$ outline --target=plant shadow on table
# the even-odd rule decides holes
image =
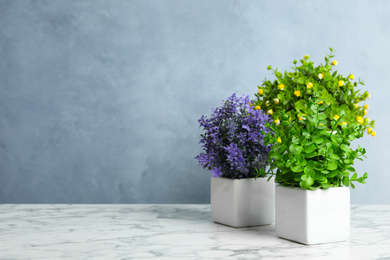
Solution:
[[[275,233],[275,224],[261,226],[241,227],[239,228],[226,225],[215,222],[213,222],[211,218],[210,205],[199,205],[193,206],[189,205],[185,207],[182,205],[167,205],[162,207],[159,204],[158,213],[158,219],[169,219],[177,221],[178,226],[182,223],[189,224],[189,223],[206,224],[217,232],[233,234],[238,236],[243,237],[259,236],[266,237],[272,240],[274,239],[278,239]]]
[[[235,242],[233,243],[239,246],[243,243],[247,243],[247,241],[257,241],[261,243],[262,247],[273,246],[281,243],[275,232],[275,226],[274,224],[258,226],[243,227],[237,228],[214,222],[212,223],[215,228],[215,232],[216,236],[220,242],[223,241],[230,243]],[[258,242],[252,242],[256,244]]]

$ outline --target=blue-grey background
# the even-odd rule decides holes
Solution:
[[[355,164],[359,173],[369,172],[368,185],[358,185],[352,192],[352,203],[390,203],[389,175],[388,170],[390,137],[388,114],[390,110],[389,70],[390,50],[390,1],[273,1],[162,0],[118,1],[107,0],[59,1],[0,0],[0,203],[208,203],[210,194],[210,174],[199,166],[194,158],[201,150],[198,144],[200,131],[197,120],[202,114],[209,115],[211,109],[234,92],[253,95],[265,77],[274,79],[265,66],[270,64],[282,70],[289,69],[293,60],[308,54],[318,65],[331,46],[335,48],[340,72],[363,78],[371,95],[369,116],[376,121],[377,137],[368,136],[356,142],[368,149],[367,160]]]

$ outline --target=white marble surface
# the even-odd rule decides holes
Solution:
[[[275,237],[274,225],[246,228],[232,228],[211,222],[209,205],[0,205],[0,259],[157,259],[305,259],[390,259],[390,205],[353,205],[351,211],[351,235],[347,242],[309,246],[303,245]]]

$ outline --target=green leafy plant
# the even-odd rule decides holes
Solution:
[[[359,146],[356,150],[350,148],[350,141],[363,136],[363,127],[358,123],[338,126],[340,122],[346,114],[341,115],[339,119],[326,119],[325,114],[315,102],[309,101],[310,108],[305,120],[297,121],[290,121],[288,115],[282,113],[282,129],[275,124],[267,126],[276,132],[274,136],[268,135],[265,139],[266,144],[274,144],[268,156],[271,163],[270,172],[276,170],[275,182],[290,187],[298,186],[302,188],[311,190],[321,188],[325,189],[344,185],[355,188],[354,182],[364,183],[369,174],[366,173],[359,178],[353,165],[355,159],[361,160],[367,151]],[[330,129],[325,126],[330,124],[332,128]]]
[[[354,182],[364,183],[368,176],[367,172],[359,178],[353,166],[355,158],[361,160],[365,156],[366,150],[359,146],[356,150],[350,149],[351,141],[363,137],[366,131],[374,137],[375,133],[372,129],[375,122],[363,117],[367,114],[368,104],[360,107],[357,103],[370,97],[367,91],[361,94],[356,88],[358,84],[364,84],[359,78],[359,82],[351,82],[354,78],[352,74],[346,78],[336,72],[331,73],[332,68],[337,65],[337,60],[330,63],[329,59],[334,57],[332,48],[331,53],[325,57],[325,64],[315,67],[307,55],[301,61],[302,65],[293,67],[293,72],[279,73],[277,69],[273,71],[277,79],[272,83],[266,79],[256,95],[258,99],[253,103],[257,110],[261,108],[273,117],[274,123],[266,125],[273,130],[274,134],[268,134],[265,140],[266,144],[273,144],[268,158],[271,164],[269,171],[275,176],[275,181],[283,186],[298,187],[311,190],[320,188],[325,189],[344,185],[355,188]],[[294,66],[298,62],[294,61]],[[270,65],[267,69],[272,69]]]
[[[257,109],[261,109],[267,112],[275,120],[277,124],[280,123],[280,117],[283,110],[290,120],[303,120],[310,106],[308,106],[308,99],[314,99],[328,119],[337,118],[343,112],[345,116],[341,124],[350,124],[358,122],[369,133],[375,136],[376,133],[372,131],[375,121],[371,121],[368,117],[364,118],[368,111],[369,105],[365,104],[359,105],[359,103],[364,102],[371,96],[366,90],[363,94],[360,89],[355,89],[359,85],[364,85],[364,81],[353,81],[355,77],[351,74],[345,77],[332,70],[338,63],[335,59],[330,63],[330,59],[334,57],[332,48],[330,48],[331,53],[325,56],[325,64],[315,67],[313,62],[309,61],[309,56],[307,55],[301,60],[301,66],[297,66],[297,60],[293,62],[294,66],[292,72],[279,72],[277,68],[274,71],[270,65],[267,69],[272,70],[277,79],[273,81],[265,80],[261,86],[258,86],[258,91],[255,95],[258,99],[253,103]],[[328,125],[329,129],[332,126]]]

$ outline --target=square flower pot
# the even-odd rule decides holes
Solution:
[[[273,224],[275,217],[275,187],[274,178],[267,182],[267,178],[234,179],[211,177],[211,211],[212,221],[234,227],[242,227],[264,225]]]
[[[294,187],[290,188],[276,185],[276,233],[279,237],[309,245],[334,242],[344,241],[348,239],[350,228],[350,191],[348,187],[335,187],[324,190],[320,189],[312,191]]]

